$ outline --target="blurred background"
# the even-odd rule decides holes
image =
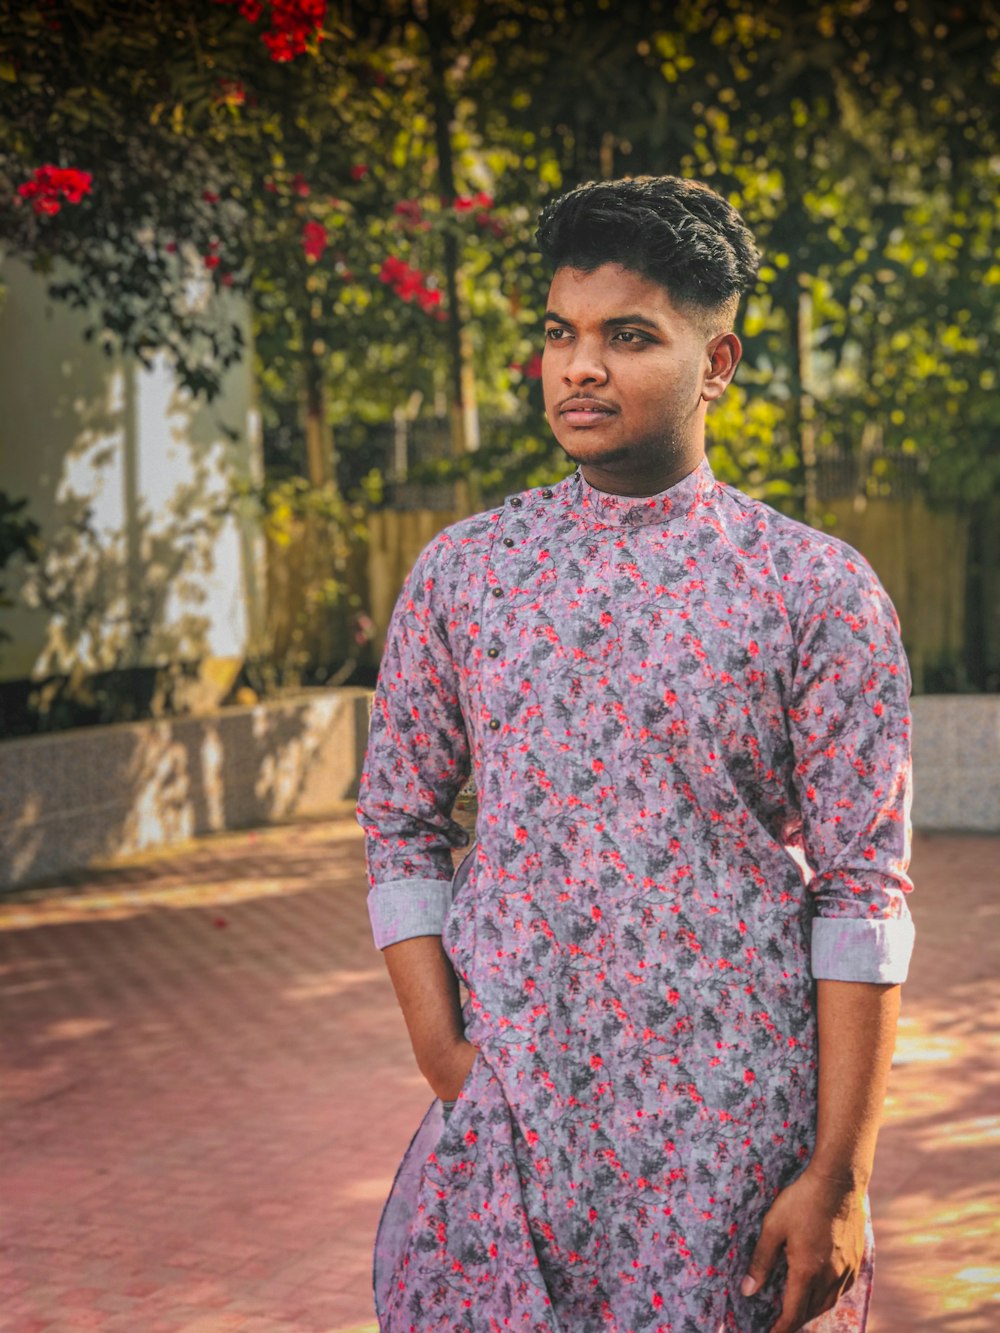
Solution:
[[[736,384],[709,416],[710,457],[717,476],[853,543],[871,560],[897,605],[918,696],[984,696],[1000,682],[1000,396],[996,393],[998,93],[1000,20],[993,5],[923,0],[507,3],[328,3],[324,0],[54,0],[18,5],[0,3],[0,732],[9,739],[119,723],[226,715],[229,734],[172,751],[130,731],[124,787],[150,793],[142,808],[110,789],[98,820],[75,807],[75,833],[47,775],[64,764],[59,749],[5,751],[24,795],[0,836],[14,883],[55,867],[38,849],[40,822],[60,814],[68,861],[155,844],[174,835],[303,811],[300,772],[241,805],[226,771],[275,757],[262,712],[236,743],[236,712],[332,687],[372,685],[393,600],[418,549],[449,521],[570,470],[544,425],[538,376],[546,275],[532,246],[538,208],[555,193],[589,179],[657,172],[701,177],[740,207],[760,240],[766,261],[739,323],[746,354]],[[285,706],[277,766],[312,734]],[[997,712],[964,709],[963,737],[997,736]],[[979,794],[973,827],[1000,822],[1000,797]]]

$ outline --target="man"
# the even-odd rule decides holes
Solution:
[[[368,836],[372,918],[423,1073],[437,1097],[401,1168],[376,1245],[376,1300],[384,1333],[518,1329],[541,1333],[701,1333],[863,1329],[869,1300],[872,1246],[865,1195],[912,936],[908,910],[909,680],[894,613],[873,572],[853,550],[715,481],[704,454],[705,411],[730,383],[742,351],[732,327],[739,298],[754,281],[759,255],[741,217],[706,186],[670,177],[583,185],[544,212],[538,241],[554,272],[545,321],[543,384],[548,421],[577,474],[449,527],[422,552],[397,603],[383,661],[358,812]],[[471,768],[479,797],[476,843],[452,878],[451,849],[466,840],[450,809]]]

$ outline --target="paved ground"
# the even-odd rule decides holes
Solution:
[[[0,997],[4,1054],[0,1085],[0,1329],[7,1333],[94,1329],[142,1333],[330,1333],[372,1327],[367,1260],[377,1214],[398,1158],[427,1100],[365,922],[362,848],[352,819],[347,818],[219,838],[0,903]],[[988,1046],[997,1011],[997,873],[1000,839],[924,836],[916,848],[920,945],[908,997],[874,1192],[880,1256],[874,1333],[986,1333],[1000,1327],[1000,1271],[994,1239],[997,1103],[987,1084]]]

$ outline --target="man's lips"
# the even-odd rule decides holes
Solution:
[[[592,425],[603,421],[615,414],[616,409],[602,400],[586,398],[571,398],[559,406],[559,415],[571,425],[580,426]]]

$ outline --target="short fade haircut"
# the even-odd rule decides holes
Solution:
[[[754,285],[761,257],[750,229],[735,208],[703,182],[673,176],[647,177],[586,183],[550,202],[542,212],[536,236],[537,246],[553,271],[566,266],[589,272],[610,263],[641,274],[664,287],[674,302],[704,314],[711,325],[734,320],[741,296]]]

